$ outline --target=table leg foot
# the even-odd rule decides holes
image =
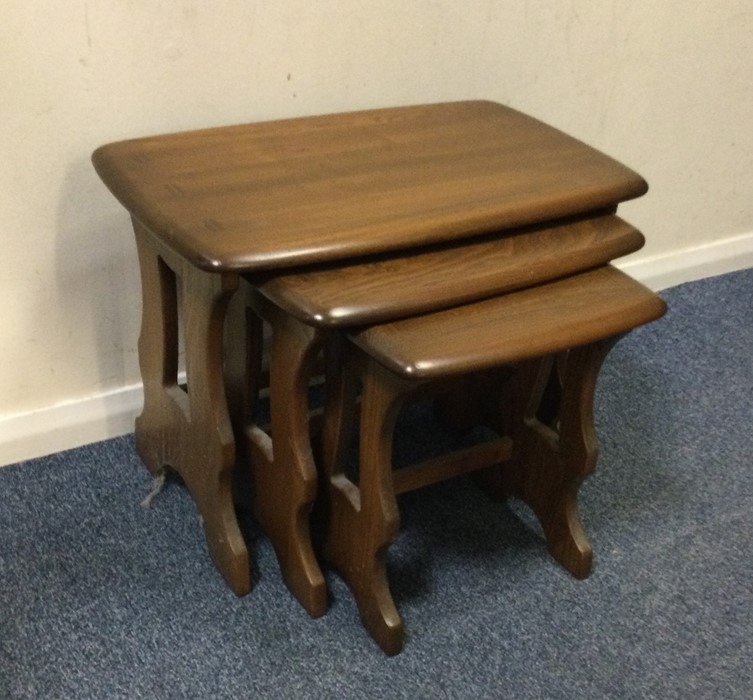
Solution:
[[[385,513],[377,517],[368,513],[369,507],[362,506],[358,488],[346,479],[335,479],[331,482],[328,499],[329,507],[328,517],[330,537],[325,545],[325,558],[346,581],[355,599],[363,626],[386,654],[394,655],[402,651],[404,640],[404,624],[393,599],[388,582],[386,560],[388,547],[394,539],[399,525],[398,516],[388,517]]]
[[[404,623],[395,605],[387,580],[384,563],[380,563],[376,570],[364,576],[365,580],[355,581],[352,576],[349,581],[357,602],[360,618],[364,627],[382,650],[389,656],[393,656],[401,652],[404,646]]]
[[[327,611],[327,594],[324,579],[310,543],[309,518],[313,498],[305,485],[287,484],[273,453],[274,447],[269,435],[256,426],[247,430],[248,448],[253,469],[254,513],[262,529],[269,538],[274,548],[283,579],[293,595],[312,617],[319,617]]]

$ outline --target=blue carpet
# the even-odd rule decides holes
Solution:
[[[340,578],[327,573],[333,601],[326,617],[312,621],[284,589],[269,543],[247,522],[255,588],[240,600],[229,591],[209,561],[193,504],[182,486],[172,482],[147,511],[138,505],[152,485],[129,436],[0,469],[0,698],[287,698],[505,698],[522,699],[753,698],[753,269],[666,290],[669,315],[623,339],[607,359],[597,392],[597,424],[602,445],[598,469],[581,490],[581,515],[595,551],[594,573],[585,581],[576,581],[550,560],[525,508],[491,503],[462,478],[402,498],[403,529],[390,555],[392,585],[407,628],[405,651],[387,659],[363,631],[352,599]],[[427,433],[427,413],[418,406],[404,416],[408,429]]]

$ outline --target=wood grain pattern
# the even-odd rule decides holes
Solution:
[[[318,488],[308,433],[307,386],[317,355],[337,325],[380,322],[461,304],[598,266],[643,244],[639,233],[611,215],[620,202],[642,195],[648,186],[637,174],[587,145],[512,109],[489,102],[457,102],[243,125],[124,141],[99,148],[91,157],[99,175],[133,217],[139,249],[145,309],[139,350],[146,404],[136,424],[137,449],[153,474],[171,465],[183,476],[201,514],[210,554],[234,591],[240,595],[250,588],[248,557],[233,511],[232,486],[236,449],[228,408],[229,396],[236,430],[251,461],[255,514],[274,545],[287,585],[313,616],[326,610],[326,588],[310,542],[308,518]],[[545,353],[566,342],[582,342],[663,313],[662,303],[640,295],[614,272],[596,272],[585,293],[580,283],[556,282],[560,314],[540,312],[542,291],[514,292],[503,300],[478,301],[469,317],[465,307],[405,321],[397,333],[389,322],[352,335],[379,360],[364,377],[362,480],[358,508],[348,511],[352,490],[327,494],[338,501],[346,543],[330,553],[349,573],[366,626],[390,654],[402,646],[402,622],[390,596],[385,569],[386,549],[398,530],[392,480],[382,469],[389,459],[392,424],[405,386],[433,377]],[[261,328],[249,305],[273,326],[270,380],[272,435],[254,423],[254,402],[259,388]],[[433,461],[402,473],[396,485],[403,490],[464,470],[463,459]],[[343,271],[326,271],[330,281],[303,276],[281,286],[268,275],[284,269],[349,260]],[[177,385],[178,312],[184,318],[188,391]],[[474,465],[509,455],[509,441],[472,453]],[[335,432],[324,423],[324,455],[338,455]],[[265,284],[265,297],[241,284],[241,272],[249,284]],[[405,259],[360,260],[355,259],[401,253]],[[575,318],[577,333],[566,325]]]
[[[402,651],[404,639],[404,624],[390,591],[386,566],[388,547],[398,535],[400,519],[391,473],[393,430],[402,402],[412,387],[374,363],[374,371],[360,374],[363,380],[363,399],[360,406],[361,441],[359,447],[359,482],[357,486],[348,479],[344,472],[343,457],[353,423],[356,375],[355,366],[346,358],[353,357],[351,347],[345,347],[345,365],[329,374],[322,467],[322,490],[320,506],[324,514],[326,533],[324,547],[324,557],[345,579],[355,598],[363,625],[384,652],[391,656]]]
[[[159,248],[146,230],[135,221],[135,229],[142,278],[143,304],[142,332],[139,341],[139,357],[144,389],[144,408],[135,425],[136,447],[142,460],[153,474],[160,474],[169,466],[180,474],[193,498],[200,515],[210,555],[232,590],[238,595],[246,594],[251,588],[248,552],[237,522],[232,493],[235,458],[235,442],[224,393],[225,389],[222,368],[222,330],[226,306],[239,283],[238,276],[208,274]],[[185,322],[188,392],[177,384],[179,313]],[[178,295],[179,284],[183,295]]]
[[[93,163],[103,181],[131,213],[189,261],[203,269],[219,271],[247,271],[321,262],[471,236],[606,208],[646,193],[647,185],[636,173],[583,143],[515,110],[490,102],[458,102],[313,117],[211,129],[124,141],[100,147],[93,155]]]
[[[391,594],[386,572],[387,549],[397,536],[399,521],[396,494],[475,469],[488,492],[501,499],[513,495],[527,501],[540,521],[552,556],[574,575],[582,579],[591,572],[592,550],[581,525],[577,505],[578,488],[595,467],[598,452],[593,417],[593,403],[598,372],[609,349],[621,334],[664,313],[664,303],[658,296],[607,265],[590,272],[452,310],[377,326],[350,336],[354,344],[340,343],[329,367],[322,468],[322,504],[325,526],[325,556],[345,578],[354,596],[365,628],[386,654],[393,655],[403,648],[404,625]],[[489,369],[511,363],[511,405],[490,424],[502,427],[505,436],[469,450],[436,458],[392,472],[393,430],[401,403],[422,384],[464,372]],[[352,425],[357,382],[363,386],[360,413],[360,447],[357,485],[346,476],[343,460]],[[558,392],[552,389],[553,376],[558,381]]]
[[[644,244],[644,238],[634,227],[612,214],[551,225],[532,226],[525,229],[433,248],[429,247],[365,259],[351,263],[335,264],[272,276],[261,281],[253,278],[259,291],[281,308],[310,325],[328,327],[348,326],[352,327],[412,316],[475,301],[603,265],[614,259],[638,250]]]
[[[666,305],[658,295],[610,265],[595,270],[469,305],[370,327],[350,334],[355,343],[395,373],[411,377],[426,378],[471,372],[543,355],[617,334],[660,317],[666,311]]]
[[[271,333],[269,399],[271,416],[271,435],[251,417],[245,428],[246,445],[250,460],[254,515],[273,545],[285,583],[296,598],[313,618],[326,613],[327,593],[324,578],[314,554],[309,526],[309,518],[317,493],[317,474],[310,443],[308,390],[319,352],[326,340],[327,332],[303,324],[270,303],[260,295],[252,292],[249,301],[256,314],[270,324]]]
[[[582,527],[577,504],[578,491],[582,483],[595,469],[598,456],[598,442],[594,424],[593,407],[598,374],[604,359],[620,335],[611,335],[568,351],[562,378],[562,392],[558,407],[554,430],[538,420],[536,412],[548,374],[547,361],[527,364],[518,372],[517,405],[513,411],[514,421],[511,432],[515,448],[512,462],[502,473],[506,495],[519,497],[530,505],[542,526],[549,551],[556,560],[577,578],[588,577],[592,564],[592,548]]]

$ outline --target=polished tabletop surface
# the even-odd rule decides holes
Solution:
[[[353,331],[350,335],[354,342],[383,365],[399,375],[420,379],[430,379],[482,370],[541,356],[615,336],[659,318],[666,312],[666,304],[658,295],[609,264],[595,269],[478,302],[471,306],[462,306]]]
[[[100,177],[131,214],[170,247],[204,270],[248,272],[328,261],[451,240],[605,208],[642,195],[648,189],[643,179],[631,170],[582,142],[519,112],[493,102],[473,101],[384,109],[215,128],[124,141],[102,146],[92,156]]]
[[[643,234],[617,216],[603,215],[551,224],[518,228],[508,235],[496,233],[471,239],[357,259],[353,263],[340,261],[257,276],[253,280],[259,291],[277,306],[308,325],[328,328],[361,326],[427,313],[532,286],[599,266],[640,249],[644,242]]]

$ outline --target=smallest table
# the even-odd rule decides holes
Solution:
[[[302,452],[310,452],[306,388],[316,354],[326,339],[339,340],[332,328],[352,327],[342,356],[335,341],[328,348],[327,405],[323,435],[321,510],[327,523],[325,554],[352,587],[365,626],[388,654],[402,648],[403,627],[390,593],[385,568],[387,546],[396,538],[399,519],[395,495],[456,475],[509,462],[502,470],[487,473],[487,485],[497,496],[516,495],[527,501],[540,520],[552,555],[576,576],[585,577],[590,570],[591,550],[580,526],[576,501],[579,484],[595,467],[596,449],[592,405],[598,370],[609,348],[622,333],[662,316],[666,305],[657,295],[608,265],[582,272],[609,260],[610,243],[639,234],[615,217],[604,217],[463,247],[468,261],[472,250],[484,251],[498,275],[485,275],[482,266],[462,266],[461,285],[448,278],[458,257],[449,249],[410,257],[280,276],[258,288],[272,300],[257,297],[253,306],[275,326],[295,329],[302,353],[284,356],[288,376],[302,377],[294,405],[272,415],[272,434],[282,434]],[[499,431],[498,440],[395,472],[391,472],[392,431],[402,401],[419,387],[458,376],[503,368],[508,375],[507,406],[498,415],[478,416]],[[253,421],[247,431],[256,496],[255,509],[264,528],[279,534],[273,539],[290,545],[277,553],[285,572],[285,555],[308,535],[290,515],[309,512],[305,494],[282,477],[271,456],[270,439]],[[360,466],[356,484],[347,477],[342,461],[356,411],[356,390],[363,387],[360,415]],[[416,307],[415,289],[423,289],[421,315],[374,325],[375,319]],[[578,255],[578,238],[596,227],[604,233],[602,241],[593,241],[586,259]],[[486,394],[501,393],[490,404],[501,408],[502,386],[486,379]],[[272,405],[291,397],[275,393],[278,380],[274,374],[270,383]],[[389,284],[397,271],[403,272],[403,285]],[[527,253],[534,254],[540,266],[532,270]]]

